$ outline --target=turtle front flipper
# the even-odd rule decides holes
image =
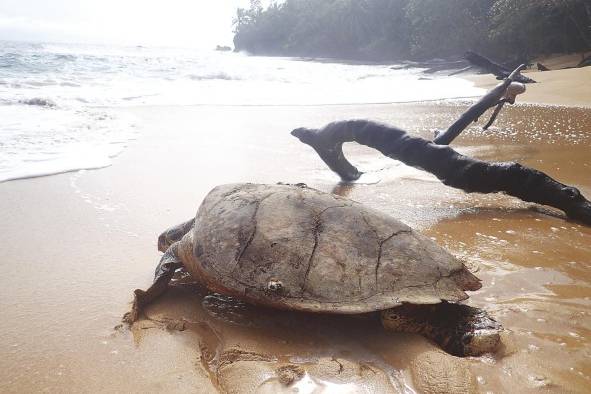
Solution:
[[[164,293],[167,288],[169,283],[177,269],[183,266],[177,254],[179,242],[176,242],[167,249],[156,268],[154,282],[147,290],[136,289],[134,292],[134,299],[131,311],[127,312],[123,317],[123,321],[129,324],[134,323],[138,318],[144,307],[152,302],[158,297]]]
[[[433,305],[422,305],[406,304],[382,312],[382,322],[385,328],[395,331],[403,332],[418,333],[437,343],[445,351],[456,356],[477,356],[495,351],[500,344],[500,334],[503,330],[502,326],[483,310],[465,305],[444,302]]]
[[[194,226],[195,218],[165,230],[158,238],[158,250],[162,252],[166,252],[172,244],[182,239],[184,235],[188,233]]]

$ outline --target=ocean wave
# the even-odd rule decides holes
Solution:
[[[17,53],[7,52],[8,53],[0,54],[0,68],[13,68],[17,66],[22,65],[22,55],[21,55]]]
[[[33,98],[18,100],[18,103],[27,105],[45,107],[51,108],[55,108],[57,105],[53,100],[46,98],[35,97]]]
[[[78,87],[82,86],[78,83],[71,82],[65,81],[67,82],[60,82],[59,84],[60,86],[71,87]]]
[[[357,76],[357,80],[362,80],[372,78],[379,78],[385,76],[382,74],[365,74],[367,75],[362,75],[358,77]]]
[[[55,53],[54,56],[55,60],[62,61],[62,60],[67,61],[73,61],[77,60],[77,56],[76,56],[72,54],[67,54]]]
[[[57,84],[56,80],[46,79],[42,81],[37,80],[25,81],[24,84],[30,86],[35,87],[39,87],[52,86]]]
[[[19,178],[109,165],[113,156],[124,149],[128,137],[135,134],[130,122],[124,119],[122,108],[139,106],[212,105],[326,105],[403,102],[475,95],[482,93],[469,82],[458,79],[436,79],[432,81],[419,81],[415,70],[391,70],[386,66],[379,66],[295,61],[289,58],[249,57],[234,53],[188,51],[182,49],[88,46],[84,45],[47,45],[0,42],[0,126],[0,181]]]
[[[241,80],[242,78],[234,76],[232,76],[224,72],[217,72],[215,73],[209,73],[200,75],[194,74],[189,74],[188,77],[189,78],[193,80]]]

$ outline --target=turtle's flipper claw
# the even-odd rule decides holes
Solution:
[[[134,291],[134,299],[131,310],[124,315],[122,319],[123,322],[129,324],[127,325],[131,325],[138,320],[140,314],[142,309],[142,302],[143,296],[147,293],[139,288]]]
[[[123,319],[122,317],[122,322],[128,324],[130,327],[136,320],[137,322],[137,317],[138,315],[136,311],[132,310],[124,314]]]
[[[169,247],[162,257],[156,269],[156,275],[153,283],[146,291],[139,289],[134,290],[134,299],[131,310],[123,316],[122,321],[130,325],[137,321],[144,308],[165,292],[172,277],[176,269],[183,267],[175,252],[178,242]]]

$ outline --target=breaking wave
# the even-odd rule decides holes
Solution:
[[[18,103],[28,105],[44,107],[53,108],[57,106],[57,104],[52,100],[47,98],[43,98],[35,97],[34,98],[26,99],[19,100]]]
[[[133,121],[123,116],[120,108],[147,105],[326,105],[401,102],[481,95],[482,91],[473,87],[471,83],[456,78],[421,80],[417,69],[394,69],[389,65],[364,65],[286,58],[252,57],[244,54],[169,48],[130,47],[0,42],[0,172],[0,181],[81,169],[107,166],[135,135]]]
[[[233,80],[241,80],[241,78],[234,76],[232,76],[228,74],[223,72],[218,72],[220,73],[212,73],[200,75],[192,74],[188,75],[188,78],[199,81],[204,80],[226,80],[230,81]]]

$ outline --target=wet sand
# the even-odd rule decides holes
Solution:
[[[591,386],[591,228],[566,220],[560,213],[501,195],[469,195],[442,185],[434,177],[385,158],[372,150],[354,145],[345,147],[352,161],[381,181],[377,184],[340,185],[312,150],[289,135],[289,130],[301,126],[320,126],[330,121],[349,118],[368,118],[393,124],[429,139],[433,128],[446,126],[466,108],[467,103],[452,103],[311,107],[183,107],[134,109],[142,134],[109,168],[0,184],[0,201],[3,274],[0,279],[0,331],[0,392],[276,392],[280,389],[303,392],[497,392],[587,392]],[[447,355],[421,336],[385,332],[374,316],[324,316],[267,310],[208,294],[182,277],[166,295],[146,311],[146,318],[129,330],[118,325],[135,289],[149,285],[157,261],[156,238],[163,229],[192,217],[205,194],[218,183],[237,182],[304,182],[319,189],[339,193],[396,216],[462,257],[483,281],[483,290],[473,293],[468,303],[488,309],[507,329],[502,350],[494,356],[462,359]],[[580,108],[517,106],[502,112],[498,123],[486,133],[473,126],[453,144],[461,151],[486,160],[516,160],[539,169],[591,196],[591,111]],[[281,382],[298,381],[287,389]]]

